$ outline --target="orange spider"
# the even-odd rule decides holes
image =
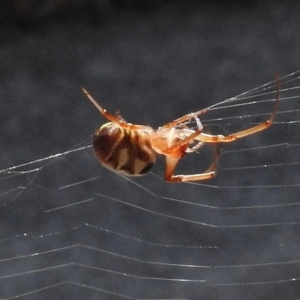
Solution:
[[[261,124],[227,135],[214,135],[201,132],[203,127],[198,116],[207,112],[209,108],[203,109],[183,116],[155,130],[149,126],[128,123],[121,117],[119,113],[112,115],[99,105],[95,99],[83,88],[82,89],[85,94],[105,118],[107,118],[110,122],[103,125],[95,132],[93,142],[93,150],[98,160],[106,167],[116,172],[126,175],[138,176],[147,173],[156,161],[156,152],[166,156],[166,167],[164,179],[169,182],[177,182],[196,181],[208,179],[215,177],[220,153],[220,147],[215,147],[214,159],[208,169],[203,173],[188,175],[174,175],[174,171],[180,159],[187,153],[191,153],[197,150],[205,143],[209,143],[218,144],[226,142],[232,142],[238,139],[258,132],[269,128],[272,124],[276,114],[279,102],[279,77],[276,75],[277,89],[277,95],[274,108],[269,119]],[[192,119],[196,120],[197,127],[196,130],[187,127],[184,123]]]

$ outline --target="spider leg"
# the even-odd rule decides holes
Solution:
[[[204,143],[200,141],[201,142],[199,142],[195,145],[193,147],[189,148],[186,149],[186,153],[192,153],[196,151],[201,148],[204,144]]]
[[[272,125],[276,115],[278,109],[280,97],[280,80],[278,75],[276,72],[275,76],[276,84],[276,98],[274,107],[269,119],[269,120],[257,125],[244,130],[239,131],[234,133],[232,133],[226,136],[220,135],[213,135],[202,133],[198,135],[195,139],[208,143],[230,142],[237,140],[235,139],[237,139],[245,137],[251,135],[268,128]]]
[[[221,144],[219,144],[219,145],[215,147],[214,153],[214,157],[213,161],[207,170],[203,173],[194,174],[186,175],[174,175],[174,171],[180,159],[181,158],[166,157],[166,167],[164,179],[169,182],[183,182],[198,181],[210,179],[215,177],[218,164],[218,162],[221,152]]]
[[[188,144],[197,137],[201,134],[201,130],[197,130],[185,138],[180,140],[176,142],[172,146],[168,147],[166,152],[168,153],[172,153],[179,149],[180,148],[187,145]]]
[[[161,127],[162,129],[171,128],[177,125],[178,124],[182,123],[189,120],[193,118],[195,118],[198,126],[199,128],[199,124],[200,120],[196,117],[202,114],[205,114],[209,109],[210,108],[206,108],[201,110],[200,110],[196,112],[187,114],[166,124]]]
[[[113,115],[111,114],[99,104],[90,94],[86,89],[82,87],[82,89],[84,93],[87,97],[94,105],[104,117],[112,122],[117,124],[126,129],[135,130],[145,130],[149,131],[150,127],[149,126],[141,125],[135,125],[127,122],[122,118],[120,114]]]

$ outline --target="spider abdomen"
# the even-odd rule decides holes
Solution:
[[[135,176],[142,175],[148,172],[156,161],[156,156],[155,152],[152,148],[148,135],[142,131],[125,129],[118,125],[113,123],[106,123],[95,132],[93,143],[94,152],[98,160],[106,167],[120,173],[127,175],[131,175]]]

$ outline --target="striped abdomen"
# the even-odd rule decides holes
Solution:
[[[126,175],[134,175],[132,176],[142,175],[148,172],[155,162],[156,158],[155,151],[152,149],[148,135],[142,131],[132,130],[125,129],[118,125],[113,123],[106,123],[95,132],[93,143],[94,152],[99,161],[106,167],[117,172],[123,173]]]

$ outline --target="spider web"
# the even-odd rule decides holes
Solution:
[[[255,295],[275,297],[278,289],[286,295],[280,299],[289,299],[289,294],[299,293],[299,255],[296,250],[298,239],[296,232],[299,225],[299,203],[296,196],[299,192],[299,137],[291,134],[299,130],[299,101],[300,71],[281,78],[280,109],[272,128],[249,138],[224,146],[218,177],[214,180],[201,183],[171,185],[164,182],[159,170],[155,170],[147,176],[139,178],[127,178],[101,168],[95,161],[89,144],[47,157],[1,170],[1,212],[2,218],[1,249],[1,297],[7,299],[33,297],[47,299],[57,295],[64,295],[69,298],[146,299],[196,299],[204,297],[226,299],[233,294],[247,294],[250,299],[254,299]],[[269,117],[276,94],[275,82],[270,83],[212,106],[210,112],[202,118],[203,126],[225,128],[230,132],[240,123],[254,124]],[[193,160],[199,159],[200,153],[194,155]],[[239,110],[249,112],[243,115]],[[214,117],[222,115],[233,117]]]
[[[38,156],[38,151],[46,151],[43,145],[36,149],[22,139],[17,122],[13,120],[13,125],[22,146],[14,152],[13,159],[6,151],[0,163],[0,211],[1,217],[0,246],[0,299],[230,299],[300,299],[299,278],[299,239],[298,235],[299,217],[299,136],[300,106],[299,101],[300,71],[281,77],[280,106],[273,126],[268,130],[223,146],[217,178],[209,181],[181,184],[168,184],[163,181],[163,160],[159,159],[157,164],[149,174],[140,178],[124,177],[105,169],[98,164],[92,152],[90,134],[93,129],[74,123],[72,132],[80,129],[83,139],[69,135],[70,147],[58,134],[55,145],[51,133],[42,141],[46,148],[50,148],[50,155]],[[210,105],[210,112],[200,117],[206,131],[214,133],[226,134],[247,128],[267,120],[273,108],[276,95],[276,83],[272,81],[266,84],[235,97]],[[180,163],[177,173],[187,174],[200,172],[206,169],[212,158],[212,147],[206,145],[195,154],[186,156]],[[50,111],[54,126],[44,117],[50,112],[46,108],[41,114],[48,127],[60,132],[62,121],[54,116],[55,111]],[[90,118],[90,111],[94,109],[87,103],[87,114],[81,109],[75,122]],[[73,84],[69,85],[62,77],[63,84],[55,83],[62,97],[67,96],[60,85],[67,85],[68,90],[78,88]],[[55,107],[55,96],[45,94],[45,102],[52,101],[51,106]],[[33,95],[27,81],[24,77],[24,86],[29,98]],[[37,159],[22,161],[30,150]],[[58,145],[67,151],[52,151]],[[95,118],[91,123],[100,122],[96,111]],[[51,48],[46,54],[51,58]],[[38,130],[34,136],[41,137]],[[21,161],[17,155],[24,154]],[[83,106],[81,97],[78,106]],[[142,116],[135,121],[144,120]]]

